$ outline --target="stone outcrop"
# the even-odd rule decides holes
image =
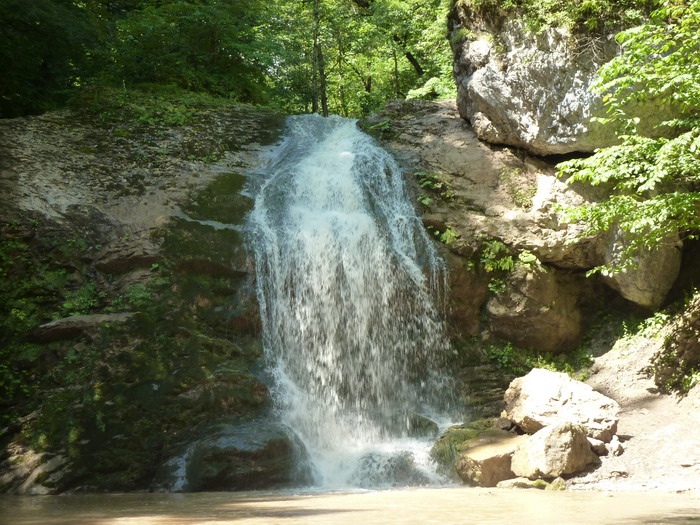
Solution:
[[[519,436],[503,430],[492,429],[481,434],[476,438],[464,444],[464,450],[456,464],[455,469],[460,478],[466,483],[486,487],[494,487],[501,481],[515,477],[511,467],[511,457],[516,449],[528,437],[523,435]]]
[[[591,91],[598,67],[608,61],[619,51],[616,43],[607,35],[573,35],[567,29],[550,27],[533,32],[515,13],[505,14],[487,6],[475,7],[468,2],[456,2],[449,18],[452,45],[455,56],[454,74],[458,89],[458,104],[461,116],[470,121],[478,137],[493,144],[505,144],[523,148],[537,155],[562,154],[572,152],[586,152],[618,142],[613,129],[591,121],[591,117],[605,116],[601,95]],[[670,114],[658,105],[628,108],[641,119],[644,133],[652,132],[655,124],[662,120],[664,112]]]
[[[123,313],[105,314],[77,315],[60,319],[41,325],[32,331],[30,337],[32,341],[40,343],[47,343],[60,340],[73,338],[85,333],[95,333],[103,323],[123,324],[133,317],[134,314],[130,312],[121,312]]]
[[[493,312],[490,322],[503,336],[530,347],[559,351],[572,344],[581,331],[579,308],[585,305],[586,295],[600,297],[603,284],[622,293],[629,300],[649,304],[649,297],[628,290],[654,288],[654,301],[664,296],[677,273],[672,264],[663,262],[669,257],[667,252],[652,252],[638,270],[631,270],[606,282],[599,277],[583,279],[584,272],[605,262],[619,239],[611,241],[603,235],[585,237],[583,225],[567,223],[558,206],[577,206],[604,198],[600,189],[568,184],[557,178],[552,164],[505,148],[490,146],[479,140],[473,129],[461,118],[453,102],[393,101],[380,113],[367,119],[366,128],[389,121],[391,126],[383,131],[373,130],[383,144],[401,163],[420,203],[424,224],[440,235],[449,229],[451,233],[447,247],[451,291],[451,325],[465,335],[477,335],[484,329],[480,313],[489,295],[487,287],[492,277],[480,265],[485,242],[496,240],[504,242],[514,260],[527,249],[548,272],[543,276],[532,276],[548,290],[544,295],[531,286],[530,298],[516,290],[523,281],[519,273],[497,277],[507,283],[513,281],[511,288],[519,297],[492,297],[490,307]],[[529,330],[529,337],[522,337],[520,328],[539,321],[533,314],[539,311],[547,313],[542,322],[549,326],[546,330]],[[518,305],[518,316],[505,311],[513,299]],[[557,336],[551,339],[550,329]]]
[[[202,432],[203,438],[190,443],[183,454],[170,460],[161,469],[156,486],[159,490],[192,492],[210,491],[251,490],[308,482],[309,473],[296,467],[304,461],[298,461],[305,452],[303,446],[291,432],[282,425],[257,421],[242,425],[232,425],[228,424],[213,426]]]
[[[656,309],[662,304],[680,272],[682,255],[681,251],[682,243],[679,237],[676,235],[653,251],[646,251],[638,255],[634,261],[635,267],[606,277],[607,283],[625,298],[635,303],[650,309]],[[625,234],[618,229],[608,233],[608,240],[604,247],[603,262],[609,264],[617,261],[626,244]]]
[[[570,423],[584,427],[586,436],[606,442],[610,441],[616,432],[618,421],[619,403],[593,390],[590,386],[572,379],[565,374],[541,369],[534,369],[525,376],[514,379],[505,394],[506,408],[506,417],[528,433],[534,433],[545,427],[562,423]],[[589,449],[591,445],[586,442]]]
[[[146,126],[122,115],[97,127],[92,115],[66,111],[25,118],[0,120],[0,188],[0,252],[17,262],[2,267],[5,285],[0,291],[4,312],[22,322],[5,323],[1,339],[12,375],[19,380],[0,401],[2,411],[13,416],[2,431],[4,453],[0,453],[0,490],[32,495],[70,491],[123,491],[148,490],[163,461],[192,443],[201,443],[214,422],[249,421],[269,410],[270,396],[260,366],[262,347],[250,256],[243,241],[242,224],[253,202],[242,190],[246,180],[242,174],[279,135],[285,116],[265,110],[229,105],[221,108],[198,111],[188,123],[174,127],[155,122]],[[233,432],[238,452],[225,451],[221,457],[236,458],[242,473],[248,464],[252,486],[280,485],[292,476],[292,441],[260,426],[260,439],[267,435],[266,446]],[[218,477],[235,486],[236,466],[216,472],[201,469],[197,474],[201,487]],[[43,395],[27,396],[21,389],[31,387]],[[56,314],[79,314],[52,320]],[[21,352],[31,342],[32,353]]]
[[[506,290],[491,297],[486,306],[492,332],[520,346],[546,352],[558,351],[572,347],[580,337],[582,315],[578,304],[581,293],[581,283],[539,266],[519,266],[508,276]]]
[[[533,479],[540,478],[551,479],[563,475],[576,473],[585,469],[588,465],[598,462],[598,458],[591,448],[586,436],[587,430],[581,426],[569,422],[565,422],[546,427],[538,431],[518,446],[513,454],[511,468],[516,475]]]

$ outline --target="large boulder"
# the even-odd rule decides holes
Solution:
[[[676,280],[680,271],[682,254],[682,242],[677,234],[652,251],[644,251],[636,256],[634,262],[635,267],[606,277],[607,284],[616,290],[625,298],[635,303],[650,309],[656,309],[662,304],[668,292]],[[622,251],[625,249],[627,242],[625,233],[618,229],[614,229],[608,235],[608,240],[605,245],[602,257],[604,264],[618,263]]]
[[[568,421],[551,426],[545,427],[531,436],[517,447],[512,456],[511,469],[516,475],[533,479],[539,478],[550,479],[563,475],[576,473],[582,471],[589,465],[598,462],[598,456],[593,452],[586,436],[587,432],[582,426],[573,424]]]
[[[492,429],[483,433],[466,446],[466,450],[462,454],[455,466],[455,470],[461,479],[468,484],[486,487],[494,487],[501,481],[515,477],[511,467],[511,457],[519,444],[525,440],[527,436],[519,436],[503,430]]]
[[[533,434],[544,427],[566,422],[582,426],[587,436],[608,443],[617,431],[619,403],[593,390],[590,386],[572,379],[565,374],[541,369],[534,369],[525,376],[513,380],[504,396],[506,404],[506,416],[526,432]]]
[[[309,481],[309,472],[304,468],[305,448],[287,427],[279,424],[256,421],[241,425],[222,424],[211,427],[201,433],[205,436],[190,443],[182,453],[165,463],[157,476],[156,489],[168,491],[226,491],[276,488]]]
[[[450,18],[451,40],[455,56],[454,74],[458,89],[458,104],[461,116],[468,119],[479,137],[488,142],[521,147],[537,155],[561,154],[577,151],[586,152],[618,142],[613,127],[591,122],[591,117],[606,116],[601,96],[591,90],[598,68],[617,54],[618,48],[614,40],[573,34],[566,29],[550,27],[535,31],[529,28],[516,13],[503,13],[486,5],[476,9],[471,2],[455,2]],[[664,110],[657,104],[627,109],[640,118],[644,134],[653,131],[654,125],[663,119]]]
[[[578,303],[580,293],[580,285],[576,281],[554,271],[538,266],[531,268],[521,265],[508,276],[506,291],[493,296],[487,303],[487,311],[492,331],[497,335],[507,339],[521,346],[547,352],[561,351],[576,344],[582,331],[582,318]]]

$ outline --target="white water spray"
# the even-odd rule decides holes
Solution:
[[[445,402],[446,382],[436,371],[437,360],[446,350],[442,318],[435,306],[444,285],[444,269],[407,197],[401,174],[394,160],[369,137],[358,130],[354,120],[306,115],[288,118],[288,134],[263,176],[251,218],[251,235],[256,254],[257,280],[265,349],[275,374],[274,398],[283,421],[296,432],[306,447],[316,483],[324,487],[370,486],[436,482],[428,457],[429,439],[418,436],[435,430],[427,417],[435,421],[439,403]]]

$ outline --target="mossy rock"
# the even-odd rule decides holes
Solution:
[[[447,429],[443,434],[436,442],[431,449],[430,456],[438,465],[440,472],[454,479],[458,479],[454,469],[455,464],[461,452],[467,447],[469,442],[477,438],[483,433],[494,426],[494,419],[482,419],[461,425],[453,426]]]

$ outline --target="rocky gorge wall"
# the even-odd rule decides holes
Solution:
[[[0,122],[2,157],[0,254],[2,326],[2,420],[0,436],[0,491],[25,494],[59,493],[64,491],[241,489],[290,484],[298,446],[290,436],[267,416],[270,402],[262,360],[259,319],[251,260],[245,247],[241,224],[252,203],[243,190],[247,182],[242,175],[279,136],[285,117],[271,111],[233,106],[201,112],[185,126],[98,119],[89,113],[61,112]]]

